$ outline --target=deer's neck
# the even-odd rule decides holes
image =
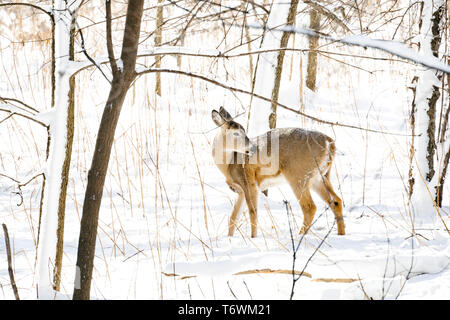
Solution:
[[[234,151],[227,150],[225,142],[225,138],[223,137],[222,133],[218,133],[215,137],[213,142],[212,153],[215,164],[220,168],[224,167],[226,170],[226,168],[232,161],[234,155]]]

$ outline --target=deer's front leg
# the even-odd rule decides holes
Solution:
[[[236,189],[238,193],[238,198],[233,208],[233,210],[230,217],[228,231],[228,236],[232,237],[234,233],[236,228],[237,223],[237,219],[238,219],[241,212],[242,212],[242,208],[244,197],[244,193],[240,190]]]
[[[251,183],[244,188],[244,193],[249,212],[249,214],[251,225],[251,237],[253,238],[257,236],[257,203],[258,197],[256,184],[252,183]]]

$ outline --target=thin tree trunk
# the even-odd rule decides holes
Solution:
[[[4,234],[6,251],[7,255],[8,269],[11,285],[12,286],[15,297],[16,300],[20,300],[17,287],[15,281],[13,269],[12,264],[12,259],[10,241],[8,231],[6,224],[2,224]]]
[[[247,45],[247,49],[250,53],[251,49],[251,39],[250,35],[249,30],[246,11],[248,6],[248,2],[246,3],[242,3],[242,9],[245,10],[243,21],[244,28]],[[249,64],[250,84],[252,88],[254,83],[252,80],[253,70],[254,70],[253,63],[253,58],[251,54],[249,56]]]
[[[42,215],[39,227],[39,238],[37,260],[37,268],[38,278],[36,282],[38,298],[49,299],[55,294],[51,291],[59,289],[62,259],[65,203],[69,172],[73,138],[73,90],[74,82],[66,67],[71,58],[70,51],[71,37],[73,37],[72,22],[73,16],[65,0],[54,1],[54,19],[55,23],[52,48],[54,60],[52,83],[54,80],[54,95],[52,99],[54,103],[54,119],[49,128],[48,150],[47,169],[45,173],[45,180],[42,204]]]
[[[65,157],[62,171],[62,175],[59,199],[58,212],[57,242],[56,247],[56,254],[54,270],[54,289],[59,292],[60,288],[63,254],[64,234],[65,212],[66,205],[67,189],[69,178],[70,164],[71,160],[74,132],[74,119],[75,97],[75,76],[71,76],[69,80],[69,86],[66,125],[67,134],[65,150]],[[69,50],[69,60],[74,62],[75,55],[74,46],[75,28],[71,27],[70,33]],[[75,24],[72,20],[72,26]]]
[[[442,76],[442,72],[438,72],[428,69],[423,69],[419,72],[416,89],[413,110],[416,112],[415,117],[415,146],[414,155],[417,162],[416,175],[412,196],[412,200],[415,210],[415,220],[420,224],[427,221],[429,216],[433,221],[436,216],[434,207],[438,198],[438,189],[439,179],[436,173],[437,155],[438,150],[436,140],[436,106],[437,102],[440,97],[439,84]],[[445,6],[445,0],[434,1],[430,0],[423,1],[421,16],[421,20],[419,24],[420,30],[420,52],[425,55],[430,55],[439,56],[439,48],[441,41],[441,22]]]
[[[310,90],[315,91],[316,87],[317,63],[317,54],[316,50],[318,46],[318,37],[309,37],[309,48],[310,50],[308,54],[307,74],[306,79],[306,85]],[[310,23],[309,28],[316,31],[319,31],[320,25],[320,13],[312,8],[310,11]]]
[[[444,186],[445,182],[445,179],[447,171],[450,158],[450,147],[449,147],[446,153],[443,161],[444,165],[442,171],[437,190],[436,198],[436,202],[439,207],[442,207],[443,193]]]
[[[137,75],[135,69],[139,37],[144,0],[130,0],[128,4],[126,18],[121,57],[123,64],[123,71],[113,69],[113,78],[109,95],[105,107],[98,132],[92,163],[88,175],[88,180],[85,195],[80,230],[76,268],[75,286],[73,296],[73,300],[86,300],[90,298],[90,291],[94,261],[99,212],[108,165],[116,127],[125,98],[130,85]]]
[[[156,29],[154,43],[155,43],[155,47],[161,46],[162,42],[162,37],[163,15],[163,9],[162,5],[157,7],[157,12]],[[156,73],[156,77],[155,92],[157,95],[161,96],[161,73]],[[160,69],[161,65],[161,56],[156,56],[155,59],[155,67]],[[163,2],[163,0],[158,0],[158,4],[161,5]]]
[[[275,71],[275,80],[272,92],[272,96],[271,113],[269,116],[269,128],[272,129],[276,127],[277,115],[277,105],[279,93],[283,64],[285,54],[285,50],[280,50],[278,54],[277,61],[277,65]],[[296,16],[298,4],[298,0],[291,0],[290,6],[287,19],[286,24],[291,26],[295,25]],[[280,43],[280,48],[286,48],[288,44],[289,39],[291,32],[283,32],[283,34]]]
[[[447,141],[447,150],[443,162],[443,168],[441,173],[437,190],[437,195],[436,202],[440,208],[441,206],[442,208],[443,192],[446,175],[450,158],[450,145]],[[446,143],[446,133],[450,111],[450,74],[447,74],[447,97],[448,101],[447,106],[447,111],[446,111],[441,133],[440,143]],[[450,58],[448,60],[450,63]]]
[[[446,78],[442,78],[442,92],[444,96],[445,80],[447,81],[447,107],[442,125],[440,128],[440,133],[439,142],[444,145],[447,144],[447,148],[443,148],[444,150],[447,149],[445,156],[444,155],[443,168],[440,177],[437,191],[437,195],[436,202],[440,208],[442,207],[443,193],[446,175],[450,158],[450,144],[446,143],[447,137],[447,129],[449,120],[450,110],[450,74],[446,74]],[[445,22],[447,25],[447,32],[445,32],[445,52],[448,52],[448,23],[450,20],[450,14],[449,7],[445,5],[445,12],[444,14],[445,18]],[[450,58],[447,54],[447,62],[450,66]],[[441,101],[444,102],[444,97]]]
[[[415,179],[414,174],[415,162],[414,164],[415,148],[414,149],[415,141],[415,116],[417,111],[416,104],[416,87],[418,78],[419,77],[415,76],[412,81],[412,86],[410,87],[413,92],[413,96],[411,110],[410,115],[411,137],[411,143],[409,153],[409,160],[408,183],[408,196],[410,200],[413,194]]]

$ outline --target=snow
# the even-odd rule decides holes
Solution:
[[[69,80],[71,75],[66,69],[68,65],[69,57],[69,47],[71,19],[70,15],[66,10],[66,2],[61,0],[55,2],[54,14],[55,24],[55,55],[56,59],[55,68],[55,84],[56,90],[54,112],[50,113],[53,119],[49,120],[50,124],[49,130],[50,142],[49,155],[45,173],[46,182],[45,187],[42,214],[40,237],[38,247],[36,281],[38,296],[41,299],[51,299],[55,297],[53,286],[53,268],[55,257],[57,238],[59,197],[62,179],[62,173],[65,156],[65,151],[67,143],[67,122],[69,98]]]
[[[439,182],[439,170],[434,169],[436,172],[430,181],[426,178],[429,171],[428,166],[427,151],[429,140],[427,132],[430,118],[428,114],[429,102],[432,96],[435,86],[439,88],[441,84],[437,76],[436,71],[424,68],[420,68],[418,74],[418,81],[416,87],[416,106],[417,110],[416,117],[416,132],[418,135],[415,146],[416,154],[414,160],[417,172],[415,173],[416,187],[412,197],[414,222],[418,226],[429,221],[436,222],[438,215],[438,207],[433,212],[427,209],[435,207],[434,200],[436,187]],[[422,30],[419,36],[420,44],[420,49],[419,54],[423,56],[432,56],[431,42],[433,38],[431,30],[432,23],[431,19],[435,8],[433,4],[437,6],[442,5],[443,2],[425,1],[422,13]],[[435,155],[433,156],[434,165],[437,165],[439,158],[445,155]],[[438,103],[435,110],[439,109]],[[438,147],[437,152],[442,151]]]
[[[303,216],[290,188],[284,185],[269,189],[269,196],[259,195],[259,237],[251,239],[247,211],[242,215],[239,228],[231,239],[227,235],[228,221],[236,196],[228,187],[223,176],[212,161],[211,146],[216,133],[210,111],[224,105],[234,117],[249,106],[249,96],[234,94],[212,84],[174,74],[165,74],[162,97],[153,96],[154,77],[151,73],[138,79],[127,95],[116,133],[101,208],[91,298],[96,299],[235,299],[289,299],[292,286],[292,275],[279,273],[235,274],[245,271],[266,269],[291,271],[293,260],[289,224],[283,200],[289,201],[293,209],[292,228],[295,245],[303,236],[298,234]],[[415,65],[394,61],[348,60],[373,72],[369,73],[320,58],[316,94],[304,88],[305,112],[320,118],[401,134],[389,135],[318,124],[278,108],[278,126],[318,130],[335,139],[338,150],[331,176],[332,183],[343,200],[347,235],[338,237],[335,227],[317,252],[311,257],[333,224],[333,213],[313,194],[317,207],[316,221],[310,233],[304,237],[297,253],[295,269],[312,275],[302,276],[296,285],[294,299],[448,299],[450,292],[450,237],[440,221],[433,223],[427,220],[416,229],[416,235],[412,236],[410,210],[406,191],[410,134],[408,119],[411,106],[411,91],[407,88],[417,71]],[[38,281],[40,298],[71,299],[75,280],[77,246],[83,199],[95,138],[109,86],[100,73],[91,70],[77,74],[79,89],[77,95],[75,133],[67,201],[65,239],[61,293],[51,291],[47,263],[53,259],[55,239],[54,210],[43,217],[39,253],[40,261],[35,265],[38,214],[41,186],[39,179],[22,188],[23,204],[18,206],[17,186],[10,180],[0,176],[0,223],[7,224],[13,248],[13,266],[21,299],[36,299],[36,285]],[[50,185],[59,186],[58,164],[61,154],[53,150],[45,163],[46,130],[18,117],[13,121],[5,121],[0,127],[0,171],[23,182],[44,167]],[[227,77],[217,62],[194,56],[185,56],[182,70],[204,75],[233,86],[249,89],[248,57],[225,60]],[[286,66],[290,67],[292,54],[293,76],[285,74],[280,92],[280,103],[297,108],[299,104],[299,55],[287,52]],[[58,149],[64,145],[64,110],[47,108],[38,118],[54,125],[51,134]],[[14,299],[9,283],[4,241],[0,233],[0,299]],[[441,214],[449,226],[449,186],[447,182]],[[63,78],[86,64],[67,62],[61,66]],[[64,105],[68,87],[60,82],[56,106]],[[368,53],[363,48],[330,46],[330,50],[340,50],[354,54]],[[166,56],[162,68],[176,68],[176,57]],[[48,92],[42,86],[39,91],[25,88],[26,101],[33,101],[33,92]],[[210,51],[175,47],[173,52],[202,53]],[[200,38],[207,48],[215,48],[215,42],[207,36]],[[296,46],[304,47],[308,40],[296,37]],[[235,120],[246,126],[247,113]],[[58,189],[47,190],[54,201]],[[322,282],[324,278],[350,282]],[[141,52],[156,52],[151,48],[143,48]],[[363,38],[348,38],[362,44]],[[274,48],[275,44],[267,44],[262,48]],[[255,98],[252,109],[260,103]]]
[[[430,51],[425,51],[424,49],[425,55],[423,52],[418,53],[404,44],[394,41],[385,40],[371,39],[365,36],[359,35],[353,35],[338,40],[343,43],[379,49],[397,56],[431,68],[443,71],[450,74],[450,67],[435,57],[430,54]]]
[[[257,94],[271,97],[271,93],[275,82],[275,69],[276,69],[279,52],[275,51],[276,52],[268,52],[260,54],[256,72],[256,76],[254,88],[254,93]],[[281,40],[282,33],[275,31],[270,31],[270,29],[277,27],[286,23],[288,15],[289,8],[283,0],[273,1],[271,13],[268,19],[266,28],[269,29],[265,35],[261,45],[263,47],[274,47],[279,48]],[[258,136],[269,130],[269,116],[271,113],[271,102],[256,100],[251,108],[250,122],[248,129],[249,134],[253,136]]]
[[[427,54],[419,53],[413,49],[398,41],[375,39],[362,35],[353,35],[340,38],[319,34],[317,34],[314,30],[290,26],[272,28],[268,26],[266,28],[267,32],[282,34],[282,32],[291,32],[311,36],[318,36],[323,39],[331,41],[340,42],[346,44],[364,47],[364,48],[368,47],[387,52],[399,57],[427,67],[445,72],[450,74],[450,66],[439,60],[439,59],[428,53]],[[250,25],[251,28],[262,29],[263,27],[259,25]]]

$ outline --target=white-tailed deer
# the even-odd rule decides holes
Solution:
[[[235,122],[227,111],[222,106],[219,111],[212,110],[212,119],[220,129],[214,140],[212,151],[215,163],[225,177],[227,183],[232,190],[238,193],[238,198],[230,215],[228,236],[233,236],[238,219],[245,198],[248,207],[251,225],[251,237],[257,237],[257,210],[258,190],[265,191],[268,187],[273,186],[281,182],[287,182],[291,187],[301,206],[304,216],[303,225],[300,231],[306,233],[311,225],[316,211],[316,207],[310,193],[310,189],[314,190],[330,207],[334,214],[337,224],[338,235],[345,235],[345,226],[342,211],[342,201],[335,193],[329,179],[330,172],[336,149],[333,139],[317,131],[309,131],[298,128],[287,128],[273,129],[262,135],[252,139],[248,138],[244,129],[239,123]]]

